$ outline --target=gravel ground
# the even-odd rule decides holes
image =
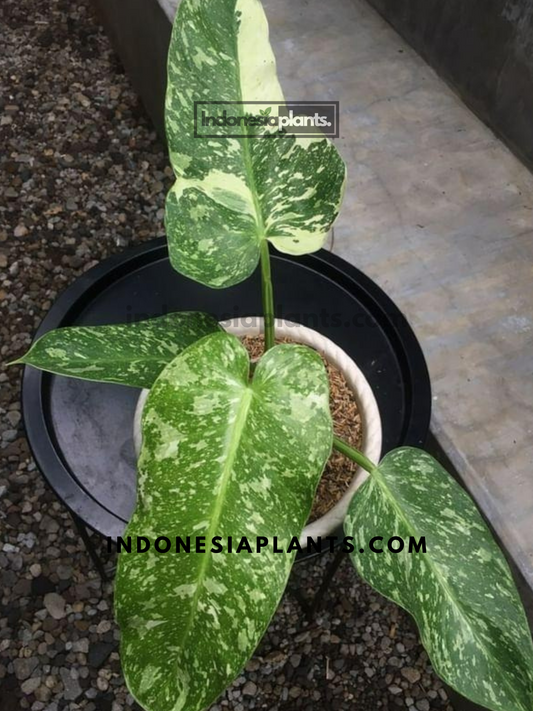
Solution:
[[[117,650],[118,632],[112,618],[112,586],[100,582],[66,512],[45,485],[29,455],[20,420],[20,368],[6,368],[5,361],[22,354],[55,296],[89,267],[127,245],[161,235],[164,194],[171,181],[165,154],[87,2],[3,0],[0,10],[3,55],[1,60],[0,125],[2,152],[0,156],[0,333],[2,364],[0,369],[1,525],[0,709],[112,711],[136,708],[123,683]],[[212,711],[257,709],[318,711],[323,708],[368,710],[406,708],[415,711],[452,710],[441,684],[433,674],[409,617],[360,582],[345,559],[325,602],[324,611],[308,623],[291,593],[286,595],[254,659]],[[290,586],[309,592],[316,590],[328,558],[296,567]]]

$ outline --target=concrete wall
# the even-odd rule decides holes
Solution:
[[[505,140],[519,156],[533,168],[533,0],[368,0],[459,93],[465,102]]]

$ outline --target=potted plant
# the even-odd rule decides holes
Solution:
[[[345,520],[346,546],[361,577],[413,615],[434,668],[448,684],[473,701],[495,711],[530,711],[533,707],[533,648],[524,612],[506,561],[471,499],[429,453],[406,447],[391,451],[379,463],[333,436],[325,367],[312,342],[276,344],[269,246],[297,255],[319,249],[339,211],[344,188],[346,166],[327,138],[305,138],[289,132],[280,135],[267,125],[250,125],[242,137],[223,135],[207,141],[194,138],[193,105],[198,96],[229,103],[245,101],[246,114],[254,115],[254,101],[283,102],[260,0],[183,0],[176,17],[170,49],[166,117],[170,157],[177,179],[167,198],[166,225],[171,260],[176,271],[219,290],[244,280],[261,264],[265,353],[253,364],[240,340],[205,313],[178,313],[127,325],[60,329],[44,335],[19,362],[66,376],[142,387],[150,391],[141,401],[142,443],[138,464],[138,500],[125,536],[152,543],[146,552],[133,550],[119,557],[115,595],[116,616],[122,631],[121,656],[125,678],[132,695],[149,711],[199,711],[208,707],[240,671],[258,644],[282,596],[322,471],[334,447],[359,465],[368,475],[352,495]],[[391,539],[381,553],[370,552],[368,543],[378,535]],[[182,551],[168,553],[167,541]],[[194,541],[187,553],[187,537]]]

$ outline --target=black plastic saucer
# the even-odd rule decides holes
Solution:
[[[425,360],[415,335],[397,307],[373,281],[345,261],[325,250],[297,259],[272,251],[272,267],[277,316],[310,326],[336,342],[356,361],[374,390],[383,424],[383,454],[401,444],[423,446],[428,432],[431,407],[430,382]],[[139,390],[131,388],[58,377],[25,367],[23,383],[23,415],[29,444],[39,468],[63,503],[90,528],[104,536],[121,536],[135,503],[136,471],[132,434],[133,415]],[[36,337],[56,327],[131,322],[175,311],[188,310],[208,311],[219,319],[261,314],[260,276],[258,272],[243,283],[225,290],[211,290],[176,273],[169,264],[165,239],[159,239],[110,258],[87,272],[62,294],[42,322]]]

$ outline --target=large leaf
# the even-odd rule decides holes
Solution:
[[[507,563],[472,500],[446,471],[429,455],[414,448],[401,448],[387,455],[376,470],[357,492],[352,500],[345,525],[346,534],[355,536],[354,564],[360,575],[378,591],[410,612],[418,624],[422,640],[436,671],[449,685],[468,698],[494,711],[531,711],[533,707],[533,648],[526,618]],[[407,543],[402,553],[391,553],[385,544],[390,536],[401,536]],[[407,539],[426,537],[427,552],[408,552]],[[383,535],[383,554],[371,553],[368,548],[370,538]]]
[[[317,250],[322,246],[340,207],[345,179],[345,165],[332,143],[327,138],[277,137],[194,137],[194,101],[218,101],[217,112],[235,109],[224,102],[285,101],[276,74],[275,61],[269,41],[267,21],[260,0],[182,0],[178,10],[169,50],[166,107],[166,127],[171,161],[178,180],[167,196],[166,224],[171,262],[178,271],[211,287],[225,287],[240,282],[252,273],[258,263],[261,243],[267,239],[283,252],[301,254]],[[257,116],[257,106],[247,102],[243,109]],[[236,129],[229,126],[225,132],[234,136]],[[249,129],[259,134],[264,129]]]
[[[85,327],[65,327],[48,332],[34,343],[29,351],[16,362],[27,364],[52,373],[101,382],[110,382],[145,388],[150,388],[164,367],[184,349],[202,337],[221,330],[216,320],[208,314],[197,312],[181,312],[129,324],[108,325]]]
[[[332,427],[328,404],[328,383],[323,364],[316,352],[299,345],[279,345],[266,352],[249,381],[249,358],[242,344],[233,336],[223,333],[202,339],[178,356],[163,372],[149,393],[143,417],[143,445],[139,462],[138,504],[126,532],[126,536],[167,537],[174,543],[176,536],[206,536],[206,552],[167,552],[121,553],[116,582],[116,613],[122,636],[121,658],[126,680],[134,697],[149,711],[198,711],[208,706],[228,685],[253,653],[279,602],[291,568],[294,553],[274,553],[271,545],[255,553],[256,536],[277,537],[279,548],[286,548],[292,536],[299,536],[309,515],[317,483],[331,449]],[[255,551],[209,553],[211,538],[221,535],[225,548],[231,535],[236,547],[242,536],[248,537]]]

